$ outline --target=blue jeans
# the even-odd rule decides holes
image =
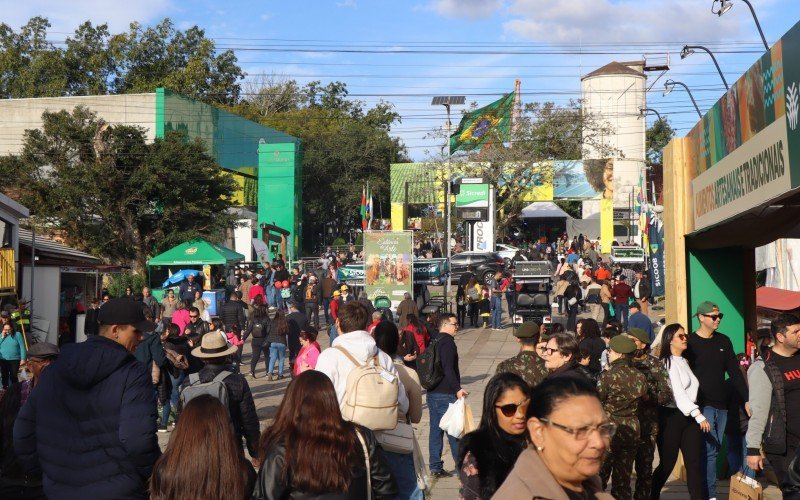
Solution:
[[[619,305],[621,304],[615,304],[615,319],[620,322],[623,328],[623,331],[626,331],[628,326],[629,309],[627,304]],[[723,429],[724,431],[724,424]]]
[[[501,328],[502,304],[502,297],[499,295],[494,295],[491,299],[491,327],[499,329]]]
[[[271,342],[269,349],[269,356],[268,375],[272,375],[276,360],[278,361],[279,367],[278,375],[281,376],[283,375],[284,367],[284,361],[286,349],[286,345],[282,343]]]
[[[333,342],[338,335],[338,331],[335,322],[332,323],[329,329],[329,335],[330,345],[332,346]]]
[[[726,434],[728,444],[727,453],[727,458],[729,467],[730,475],[740,471],[749,477],[755,478],[755,472],[746,465],[747,448],[746,445],[746,434]]]
[[[331,298],[323,298],[322,301],[322,305],[326,322],[326,324],[330,325],[330,314],[329,316]]]
[[[711,427],[711,431],[705,434],[705,460],[704,464],[707,486],[708,498],[712,498],[716,497],[717,468],[717,457],[723,440],[725,427],[727,422],[727,410],[708,406],[702,407],[702,413],[708,421]]]
[[[445,432],[438,427],[442,417],[448,408],[449,404],[454,403],[457,399],[455,394],[435,393],[428,392],[426,397],[430,416],[429,421],[429,467],[431,473],[443,470],[444,463],[442,459],[443,447],[443,435]],[[447,435],[453,459],[457,470],[458,466],[457,461],[459,440],[449,434]]]
[[[384,451],[383,454],[396,481],[399,489],[398,495],[394,498],[398,500],[424,500],[423,492],[417,487],[416,475],[414,465],[413,454],[402,454]]]
[[[167,373],[171,382],[171,390],[170,397],[166,399],[163,406],[161,420],[161,425],[166,427],[168,423],[171,410],[173,407],[177,412],[180,387],[186,376],[185,372],[181,371],[177,377],[173,377],[168,371]]]

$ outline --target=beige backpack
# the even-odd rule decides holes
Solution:
[[[341,404],[342,415],[344,419],[361,425],[375,431],[393,429],[397,426],[399,414],[398,396],[399,392],[399,378],[385,369],[381,366],[377,355],[372,358],[362,365],[345,349],[340,346],[336,346],[356,367],[348,373],[344,398]]]

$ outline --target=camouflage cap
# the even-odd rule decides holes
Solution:
[[[515,337],[523,339],[528,339],[532,338],[536,336],[540,333],[540,327],[537,323],[533,322],[525,322],[516,329],[513,334]]]
[[[628,336],[624,335],[617,335],[610,340],[608,347],[612,350],[618,353],[623,354],[629,354],[635,351],[637,348],[635,344]]]
[[[640,328],[630,328],[627,333],[629,336],[633,337],[642,342],[649,345],[651,341],[646,331]]]

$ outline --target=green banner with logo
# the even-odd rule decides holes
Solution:
[[[391,300],[394,307],[402,301],[406,292],[413,294],[412,250],[413,246],[413,233],[409,231],[403,232],[381,231],[372,231],[364,233],[364,264],[365,290],[369,299],[374,301],[378,297],[385,296]]]
[[[489,196],[490,192],[488,184],[469,184],[465,183],[460,185],[460,192],[456,197],[455,208],[487,208],[489,205]]]

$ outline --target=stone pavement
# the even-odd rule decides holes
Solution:
[[[455,340],[458,348],[463,387],[470,393],[467,400],[470,405],[477,425],[481,417],[483,392],[488,381],[495,372],[498,363],[518,353],[518,344],[512,334],[511,327],[499,332],[488,329],[469,328],[460,330]],[[289,382],[289,377],[279,381],[268,382],[264,376],[266,369],[261,361],[257,370],[258,379],[248,379],[255,401],[262,428],[269,424],[274,415]],[[431,499],[458,499],[459,480],[455,477],[434,480],[432,491],[427,497]],[[423,395],[423,416],[421,422],[415,426],[417,437],[426,460],[428,459],[428,435],[429,427],[427,406]],[[661,498],[670,499],[684,499],[689,497],[684,482],[672,478],[664,490]],[[444,455],[445,470],[453,471],[455,467],[445,438]],[[780,491],[773,486],[766,487],[766,482],[762,481],[765,486],[765,499],[781,499]],[[728,498],[728,481],[720,481],[718,486],[719,500]],[[321,334],[318,340],[324,349],[328,345],[328,334]],[[245,371],[249,371],[249,343],[245,346],[244,359],[247,367]],[[160,433],[158,438],[163,448],[167,444],[169,434]],[[656,316],[659,311],[655,311],[651,315]],[[504,320],[509,319],[504,314]]]

